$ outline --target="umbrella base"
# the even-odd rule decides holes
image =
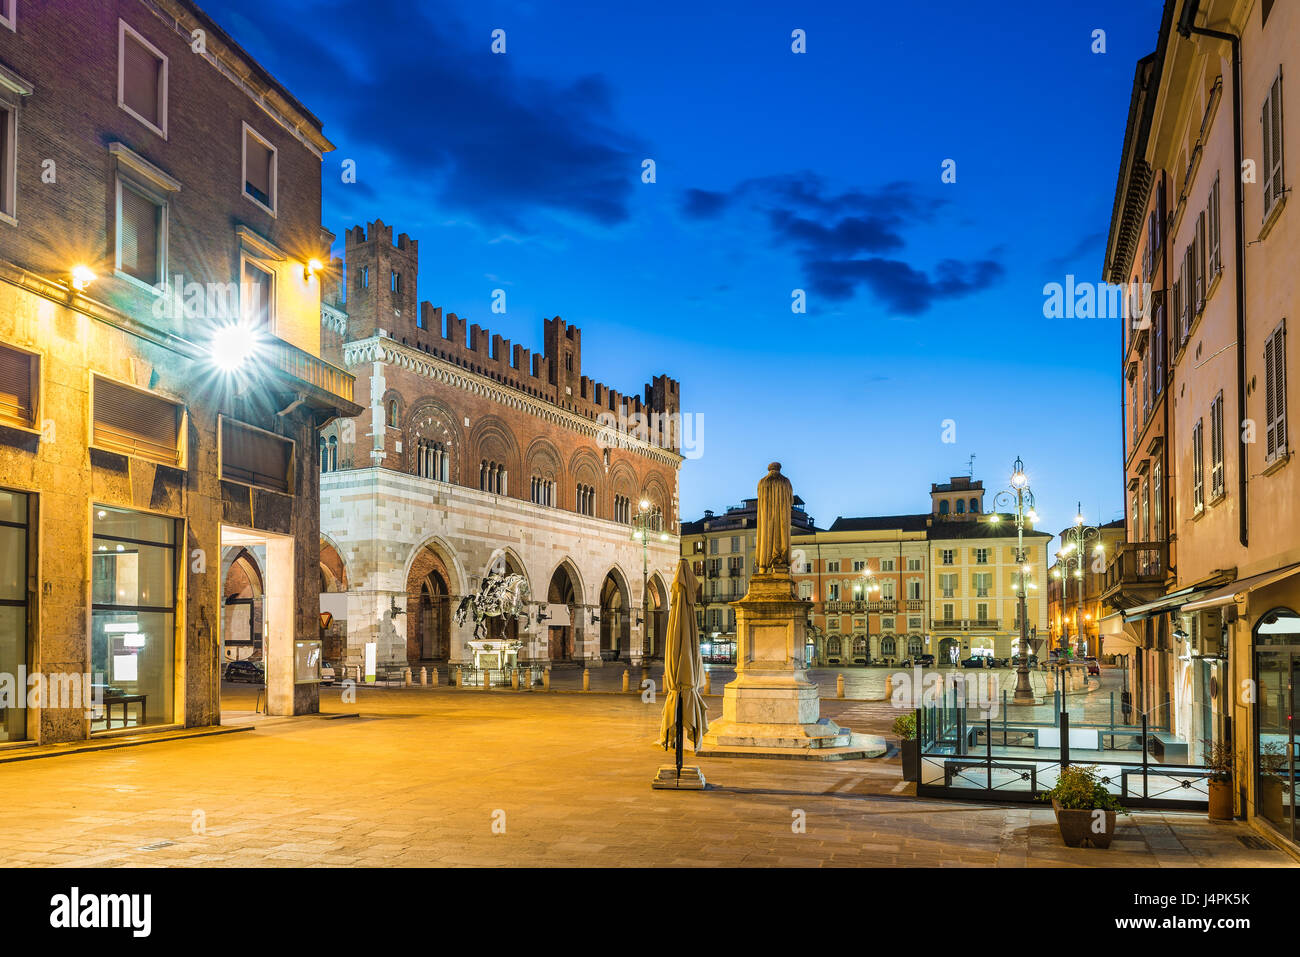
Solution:
[[[706,788],[705,779],[698,766],[682,766],[680,777],[675,766],[661,766],[652,784],[652,788],[657,789],[690,790],[702,790]]]

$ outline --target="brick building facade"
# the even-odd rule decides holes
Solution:
[[[680,398],[678,382],[660,375],[639,395],[626,396],[582,374],[582,331],[557,317],[544,321],[543,351],[536,353],[424,302],[417,303],[418,242],[378,221],[345,235],[345,261],[333,264],[338,286],[322,313],[323,353],[355,374],[361,415],[324,429],[321,439],[323,561],[334,564],[323,580],[322,606],[338,621],[336,653],[348,665],[363,663],[366,643],[374,643],[379,663],[467,662],[471,623],[456,627],[453,609],[492,569],[525,576],[530,591],[529,617],[512,625],[510,635],[523,642],[521,661],[626,659],[660,652],[676,546]],[[650,534],[633,537],[641,523]]]
[[[270,712],[289,715],[317,709],[317,691],[295,653],[318,636],[314,588],[318,576],[317,427],[341,411],[353,412],[351,376],[319,360],[319,283],[307,264],[325,256],[332,238],[321,229],[320,157],[331,148],[319,121],[195,5],[177,0],[6,4],[0,44],[0,455],[0,687],[23,696],[22,672],[53,682],[88,675],[100,707],[64,706],[53,694],[27,709],[22,698],[5,698],[0,743],[65,742],[148,727],[201,726],[219,722],[225,571],[244,548],[274,556],[259,568]],[[217,346],[231,332],[257,359],[243,364]]]

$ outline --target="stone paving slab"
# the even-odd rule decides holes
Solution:
[[[0,865],[245,867],[312,866],[978,866],[1295,866],[1281,851],[1249,849],[1236,838],[1253,832],[1241,823],[1213,824],[1200,813],[1140,812],[1122,820],[1110,850],[1064,848],[1049,807],[949,803],[896,792],[902,775],[897,757],[831,763],[697,759],[711,787],[706,792],[652,790],[651,779],[668,756],[654,744],[661,710],[634,697],[359,690],[356,703],[325,705],[362,714],[357,720],[254,723],[252,732],[76,755],[61,761],[17,762],[0,768]],[[893,711],[824,701],[823,715],[857,708],[849,728],[879,735]]]

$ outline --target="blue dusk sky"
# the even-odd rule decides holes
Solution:
[[[1044,284],[1099,281],[1135,64],[1156,46],[1161,0],[1068,3],[658,2],[455,0],[451,2],[205,0],[205,9],[322,119],[337,150],[324,159],[324,222],[334,233],[379,218],[420,241],[420,297],[538,351],[544,317],[558,315],[583,329],[583,373],[630,394],[661,372],[680,380],[684,412],[702,416],[702,453],[681,468],[681,513],[687,520],[750,497],[768,462],[778,459],[820,525],[842,516],[926,511],[930,484],[973,469],[989,490],[1005,487],[1015,456],[1023,456],[1047,529],[1071,523],[1079,499],[1090,522],[1123,517],[1118,319],[1044,319]],[[506,292],[506,314],[491,313],[493,289]],[[795,289],[806,291],[807,312],[791,312]],[[497,29],[505,30],[506,54],[490,50]],[[643,160],[655,162],[655,183],[642,183]],[[945,160],[955,161],[956,183],[941,181]],[[806,35],[806,53],[791,51],[796,28]],[[356,161],[357,183],[342,182],[348,159]],[[1105,53],[1092,53],[1095,30],[1104,30]]]

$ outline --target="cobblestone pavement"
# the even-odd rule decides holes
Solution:
[[[102,866],[610,865],[1097,866],[1291,866],[1281,851],[1251,849],[1237,839],[1252,832],[1241,823],[1211,824],[1203,814],[1140,812],[1122,821],[1109,851],[1063,847],[1049,808],[992,806],[915,799],[906,792],[897,758],[840,762],[717,759],[700,762],[712,788],[705,792],[653,791],[649,780],[671,758],[653,744],[660,709],[632,695],[361,689],[353,705],[327,695],[326,712],[360,711],[360,718],[253,719],[251,732],[0,765],[0,864]],[[856,730],[880,733],[896,713],[884,702],[825,701],[822,712]],[[227,708],[252,710],[253,692],[228,688]],[[715,715],[722,699],[708,699]]]

